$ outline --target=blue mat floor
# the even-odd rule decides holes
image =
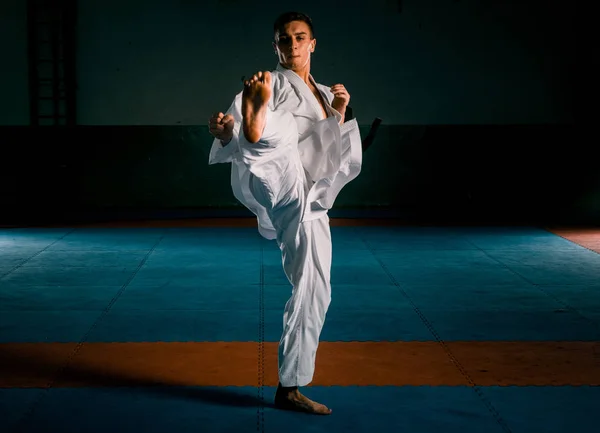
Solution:
[[[283,309],[292,289],[282,270],[278,246],[260,238],[254,228],[42,228],[0,229],[0,344],[39,343],[279,341]],[[600,342],[600,254],[537,227],[332,227],[334,251],[332,273],[333,298],[321,340],[333,342],[523,342],[561,341],[570,342]],[[422,433],[594,433],[600,431],[600,386],[590,384],[583,386],[313,386],[306,394],[333,407],[333,413],[329,418],[279,411],[272,407],[274,387],[156,387],[50,388],[0,387],[0,429],[4,432],[272,432],[379,431]],[[258,333],[259,319],[264,323],[264,336]]]

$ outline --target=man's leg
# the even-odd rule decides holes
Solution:
[[[268,111],[267,103],[270,97],[270,73],[260,74],[246,83],[242,100],[242,138],[240,146],[243,159],[253,174],[250,187],[255,200],[266,208],[277,233],[277,239],[282,251],[284,269],[293,287],[292,296],[286,305],[284,315],[284,330],[280,344],[279,361],[279,372],[281,384],[276,395],[276,406],[283,408],[321,414],[332,413],[325,405],[311,401],[300,393],[297,388],[309,384],[312,380],[319,337],[330,301],[331,240],[328,215],[316,221],[300,222],[305,207],[306,180],[296,148],[298,135],[293,115],[285,112],[277,113]],[[273,150],[284,144],[289,148],[289,152],[281,152],[274,158],[264,158],[266,149]],[[262,140],[261,147],[256,148],[252,144]],[[266,122],[270,114],[272,122]]]
[[[316,403],[301,395],[296,388],[308,385],[313,379],[316,355],[319,339],[331,298],[330,274],[332,255],[331,236],[328,216],[326,215],[320,219],[301,223],[294,239],[282,239],[281,245],[284,270],[293,286],[292,295],[285,306],[283,324],[283,331],[279,347],[279,368],[280,386],[277,393],[276,402],[280,407],[322,414],[330,414],[330,410],[322,404]]]

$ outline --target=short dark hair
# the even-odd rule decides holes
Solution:
[[[312,20],[309,16],[303,13],[297,12],[285,12],[278,17],[275,21],[274,26],[274,37],[276,40],[276,35],[281,32],[281,31],[285,25],[293,21],[302,21],[306,23],[310,30],[311,34],[310,36],[312,40],[315,36],[314,35],[314,30]]]

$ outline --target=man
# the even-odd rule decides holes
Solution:
[[[292,294],[284,309],[283,331],[279,346],[279,381],[275,401],[276,407],[318,414],[331,414],[330,409],[305,397],[297,389],[312,382],[319,338],[330,302],[331,236],[327,213],[342,187],[359,175],[362,161],[361,138],[356,120],[343,122],[350,95],[341,83],[330,87],[316,83],[310,73],[311,57],[316,45],[311,18],[303,14],[289,11],[275,21],[273,47],[280,61],[275,71],[258,72],[244,83],[244,90],[237,95],[228,112],[214,114],[209,121],[209,130],[215,138],[210,153],[209,164],[228,162],[232,163],[231,182],[234,196],[257,216],[259,232],[264,238],[276,240],[282,252],[283,269],[293,287]]]

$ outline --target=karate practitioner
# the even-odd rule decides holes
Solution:
[[[331,235],[327,213],[342,187],[355,178],[360,172],[362,160],[361,138],[356,120],[343,122],[350,95],[341,83],[330,87],[316,83],[310,73],[311,57],[316,45],[311,19],[304,14],[292,12],[282,15],[275,21],[273,47],[280,61],[274,71],[260,71],[244,82],[244,87],[225,114],[220,112],[209,118],[209,129],[214,138],[208,164],[232,163],[231,183],[234,196],[257,216],[259,233],[266,239],[275,239],[281,251],[283,269],[292,286],[291,296],[284,308],[283,329],[278,351],[279,379],[275,400],[276,407],[318,414],[328,414],[332,411],[324,405],[311,400],[300,393],[298,388],[312,382],[319,339],[331,298],[330,274],[332,255]]]

